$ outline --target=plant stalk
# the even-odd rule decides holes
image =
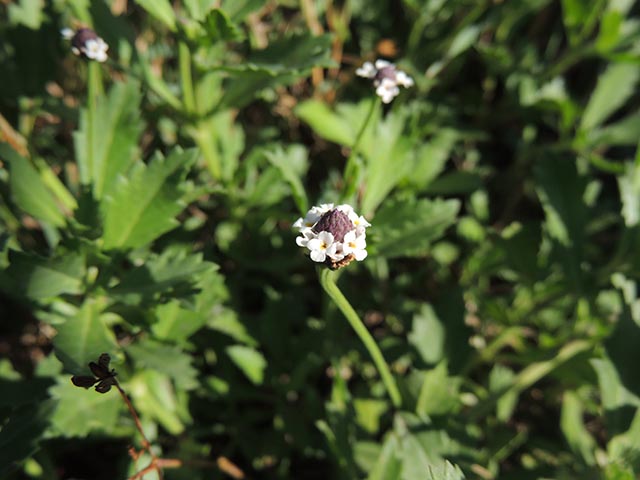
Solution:
[[[384,358],[377,344],[351,305],[336,284],[336,273],[328,268],[323,268],[320,274],[320,283],[325,291],[343,314],[366,348],[373,360],[381,376],[383,382],[395,408],[401,407],[402,398],[396,383]]]

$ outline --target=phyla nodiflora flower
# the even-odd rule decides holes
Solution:
[[[90,60],[94,60],[100,62],[105,62],[108,58],[107,53],[109,45],[90,28],[81,28],[74,32],[72,29],[66,28],[61,31],[63,38],[71,41],[71,49],[74,54]]]
[[[365,62],[362,66],[355,71],[357,75],[363,77],[373,79],[373,83],[376,88],[376,93],[381,99],[383,103],[388,104],[398,95],[400,91],[398,85],[408,88],[414,85],[413,79],[403,71],[397,69],[395,65],[385,60],[377,59],[375,65],[370,62]]]
[[[325,263],[330,269],[337,269],[347,265],[354,260],[360,261],[367,257],[366,244],[366,228],[371,226],[364,217],[357,215],[350,205],[345,204],[334,207],[334,203],[311,207],[304,218],[300,218],[292,225],[299,230],[300,236],[296,238],[296,243],[300,246],[308,249],[312,260],[319,263]]]

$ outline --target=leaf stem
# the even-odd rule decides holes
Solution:
[[[182,41],[179,44],[179,67],[181,83],[183,94],[183,99],[185,111],[190,114],[195,113],[196,109],[196,105],[191,67],[191,57],[188,45]]]
[[[347,200],[353,196],[356,190],[357,186],[359,165],[357,157],[362,138],[371,120],[375,115],[378,110],[380,103],[377,96],[373,96],[372,99],[369,110],[366,117],[357,134],[350,153],[346,163],[344,171],[345,189],[343,196],[343,200]]]
[[[400,407],[402,402],[402,398],[394,379],[384,358],[377,344],[351,305],[336,284],[336,272],[326,268],[322,268],[320,275],[320,283],[325,291],[343,314],[366,348],[373,360],[380,374],[387,391],[395,407]]]

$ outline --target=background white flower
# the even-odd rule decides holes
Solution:
[[[380,59],[375,61],[375,66],[370,62],[365,62],[361,67],[356,70],[356,74],[361,77],[373,79],[373,83],[376,88],[376,93],[385,104],[390,103],[400,92],[398,86],[402,86],[406,88],[413,86],[414,82],[412,78],[404,72],[397,69],[395,65],[385,60]]]

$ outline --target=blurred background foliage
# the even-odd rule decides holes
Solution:
[[[75,389],[69,376],[88,373],[87,363],[107,351],[159,457],[180,459],[183,467],[165,470],[166,479],[259,478],[407,480],[477,478],[634,479],[640,471],[640,302],[637,297],[640,256],[640,95],[640,6],[634,0],[380,0],[221,0],[3,0],[0,7],[0,477],[10,479],[131,478],[145,463],[131,460],[126,448],[141,441],[118,393]],[[342,200],[342,191],[355,192],[348,200],[371,221],[368,259],[345,269],[339,283],[380,345],[402,389],[403,408],[393,409],[371,360],[338,312],[322,294],[314,266],[295,245],[291,224],[313,204]],[[417,82],[389,105],[376,109],[358,148],[356,176],[346,178],[341,171],[375,97],[370,83],[355,76],[355,68],[378,57],[394,61]],[[107,64],[91,63],[72,55],[60,29],[91,26],[110,46]]]

